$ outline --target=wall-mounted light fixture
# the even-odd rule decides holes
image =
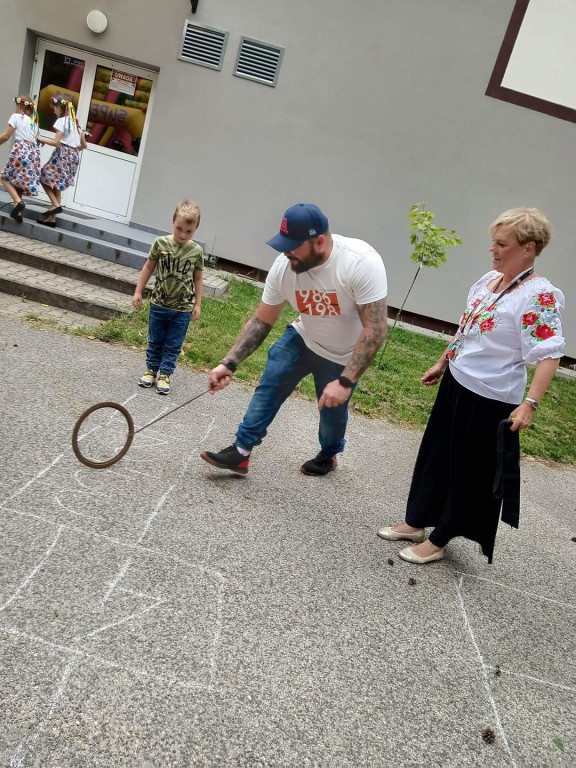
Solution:
[[[97,34],[103,33],[107,29],[108,21],[106,16],[101,10],[93,10],[88,13],[86,21],[87,25],[91,31]]]

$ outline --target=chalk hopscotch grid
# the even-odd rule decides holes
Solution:
[[[72,646],[56,643],[41,636],[6,626],[0,626],[0,631],[63,652],[66,656],[66,663],[47,711],[18,746],[11,759],[11,768],[21,768],[25,763],[27,756],[31,754],[38,739],[45,728],[65,691],[74,669],[81,660],[101,666],[120,669],[129,673],[165,684],[210,692],[215,690],[214,683],[217,671],[217,654],[221,633],[223,594],[226,582],[220,573],[202,564],[192,563],[159,549],[143,546],[142,542],[174,488],[174,484],[163,494],[146,521],[136,543],[124,541],[89,530],[12,508],[8,505],[60,463],[66,453],[60,453],[45,467],[0,503],[0,510],[39,520],[57,528],[56,535],[39,561],[0,608],[0,614],[26,589],[50,558],[64,531],[71,531],[105,540],[116,545],[159,556],[197,570],[210,577],[216,586],[215,625],[209,656],[209,684],[151,673],[143,669],[110,660]],[[74,637],[78,641],[92,637],[113,627],[133,621],[169,600],[122,587],[120,583],[131,565],[133,558],[129,557],[111,582],[102,600],[102,605],[108,601],[115,590],[141,598],[152,599],[152,604],[119,620]],[[184,463],[180,475],[185,473],[200,444],[209,436],[215,422],[213,417],[208,427]],[[124,471],[114,473],[123,476],[142,473],[124,465]],[[100,496],[105,495],[97,491],[85,490],[86,495]],[[61,508],[72,511],[67,507],[57,497],[57,502]],[[153,434],[151,442],[162,442],[161,438]],[[78,470],[73,474],[78,482],[82,470]],[[76,513],[83,517],[96,519],[96,516]],[[124,404],[133,399],[134,394]],[[82,482],[77,483],[86,488]]]
[[[136,543],[126,542],[104,534],[48,519],[41,516],[8,507],[9,502],[13,501],[58,464],[65,454],[62,453],[24,485],[0,503],[0,509],[47,523],[57,528],[56,536],[39,562],[0,609],[1,613],[27,587],[51,555],[64,530],[93,536],[130,549],[160,556],[200,570],[213,576],[218,583],[216,619],[210,663],[210,685],[150,673],[144,670],[124,665],[70,646],[58,644],[39,636],[8,627],[0,627],[1,631],[59,650],[68,655],[64,669],[47,712],[35,728],[18,747],[11,760],[11,768],[20,768],[47,724],[64,693],[73,671],[80,659],[103,666],[121,669],[134,675],[146,677],[165,684],[210,691],[214,690],[213,683],[216,673],[216,659],[221,630],[222,618],[224,579],[218,572],[197,563],[190,563],[179,557],[155,548],[145,547],[141,543],[175,486],[171,486],[162,496],[148,518]],[[516,763],[509,744],[491,688],[488,674],[495,669],[485,662],[468,617],[462,589],[464,578],[472,578],[567,608],[574,609],[574,605],[535,594],[489,579],[458,571],[450,571],[455,575],[460,575],[455,584],[465,630],[468,635],[478,663],[484,688],[511,766],[516,768]],[[114,590],[152,599],[154,604],[121,620],[78,636],[78,639],[91,636],[117,625],[129,621],[167,601],[163,599],[118,586],[132,562],[131,556],[123,565],[114,579],[109,584],[102,602],[106,603]],[[574,688],[502,668],[501,673],[520,677],[542,685],[576,693]],[[115,475],[141,474],[138,470],[125,466]],[[214,424],[213,420],[199,443],[206,439]],[[195,448],[184,465],[183,473],[198,448]],[[77,470],[75,476],[80,486],[87,487],[79,480],[82,470]],[[162,437],[151,436],[162,442]]]

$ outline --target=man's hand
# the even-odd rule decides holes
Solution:
[[[143,300],[142,296],[142,292],[137,289],[136,289],[132,299],[132,303],[135,309],[140,309],[142,306]]]
[[[231,379],[232,373],[225,365],[221,364],[212,369],[208,376],[208,390],[212,393],[221,390],[229,384]]]
[[[350,397],[352,392],[351,388],[345,387],[340,384],[338,380],[334,380],[326,385],[318,402],[318,410],[321,410],[325,407],[336,407],[345,403]]]

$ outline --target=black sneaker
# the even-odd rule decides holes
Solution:
[[[314,475],[318,476],[327,474],[335,469],[337,465],[337,460],[336,456],[330,457],[326,457],[321,451],[312,459],[304,463],[300,468],[302,473],[309,475]]]
[[[239,474],[248,474],[249,456],[242,455],[237,449],[235,445],[232,445],[223,449],[219,452],[204,451],[200,455],[206,462],[220,469],[227,470]]]

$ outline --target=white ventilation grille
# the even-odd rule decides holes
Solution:
[[[242,36],[235,68],[234,75],[263,83],[275,87],[284,51],[283,48]]]
[[[221,70],[228,37],[228,31],[215,28],[198,26],[187,21],[185,23],[179,59],[215,69]]]

